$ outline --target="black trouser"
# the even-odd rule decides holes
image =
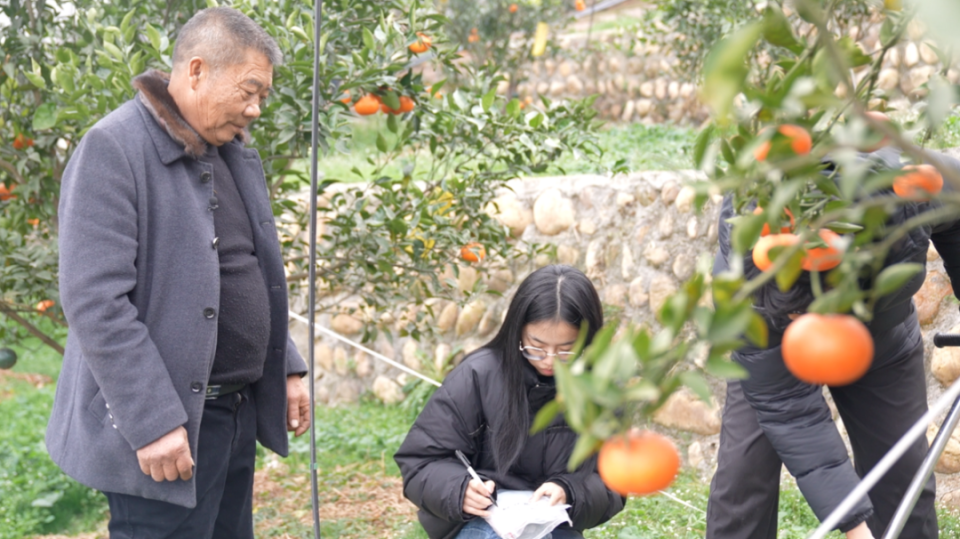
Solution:
[[[253,539],[252,500],[256,452],[256,408],[249,387],[206,402],[201,423],[195,469],[197,505],[192,509],[164,502],[123,494],[107,493],[111,515],[109,526],[111,539]]]
[[[717,469],[712,481],[707,511],[707,539],[775,539],[777,534],[779,482],[781,461],[759,426],[755,412],[745,399],[739,382],[729,381],[723,414]],[[872,468],[927,409],[923,348],[918,332],[906,331],[902,324],[881,335],[874,335],[876,345],[874,363],[866,376],[856,383],[830,390],[850,439],[857,473],[862,477]],[[868,494],[875,511],[867,522],[874,536],[880,539],[927,451],[927,441],[922,436]],[[901,534],[904,539],[933,539],[939,536],[935,508],[935,479],[931,476]],[[903,335],[911,335],[910,342],[903,342]],[[914,316],[907,321],[916,324]]]

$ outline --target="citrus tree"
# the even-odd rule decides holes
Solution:
[[[712,395],[702,372],[723,378],[742,377],[742,369],[726,357],[747,342],[764,349],[769,335],[765,320],[754,310],[752,297],[763,285],[791,291],[801,277],[808,281],[812,299],[807,312],[789,327],[782,344],[785,363],[798,378],[816,384],[853,381],[864,373],[872,358],[873,342],[863,324],[870,321],[878,301],[896,292],[924,267],[915,263],[883,264],[895,244],[921,228],[955,219],[960,203],[956,190],[940,190],[944,183],[960,188],[958,173],[942,166],[885,115],[868,110],[867,103],[882,103],[886,97],[875,85],[884,58],[916,16],[927,23],[945,69],[928,82],[920,122],[935,131],[958,100],[957,89],[943,78],[952,61],[948,51],[959,43],[949,32],[933,33],[960,24],[960,10],[955,3],[936,0],[881,11],[880,50],[869,56],[839,31],[843,14],[840,0],[795,0],[792,12],[774,1],[710,48],[701,73],[701,98],[713,109],[713,121],[703,128],[695,146],[695,161],[709,179],[695,184],[700,205],[712,194],[723,194],[732,201],[730,271],[711,277],[707,263],[661,307],[658,328],[606,327],[577,360],[556,369],[560,397],[541,412],[537,425],[561,411],[580,434],[572,465],[603,446],[617,445],[617,435],[660,406],[675,389],[686,384],[708,401]],[[901,165],[892,169],[870,166],[860,153],[888,144],[902,149]],[[777,54],[771,67],[756,65],[754,50],[768,46]],[[905,204],[914,209],[900,225],[892,225],[887,217]],[[707,358],[700,370],[690,358],[694,355]],[[756,271],[744,265],[749,253]]]
[[[363,1],[325,1],[320,66],[321,110],[319,121],[321,152],[346,152],[359,115],[375,114],[387,117],[372,167],[349,178],[324,179],[326,233],[321,244],[319,274],[323,288],[347,295],[359,293],[371,308],[382,309],[403,292],[418,301],[451,291],[435,277],[456,262],[460,247],[475,240],[506,257],[515,249],[503,228],[495,225],[485,210],[496,189],[518,175],[543,171],[559,152],[598,153],[589,133],[593,113],[586,102],[542,103],[522,113],[518,102],[495,96],[498,69],[491,65],[457,78],[462,87],[446,90],[442,81],[424,82],[419,66],[425,59],[440,71],[460,73],[456,53],[445,36],[447,19],[423,0]],[[30,332],[59,350],[59,344],[38,328],[39,316],[64,324],[57,297],[57,208],[60,177],[73,149],[90,125],[133,96],[130,80],[150,67],[168,71],[177,28],[199,9],[216,3],[187,0],[128,5],[97,0],[81,0],[63,7],[51,3],[13,2],[0,7],[12,23],[0,28],[3,64],[0,77],[0,197],[0,311],[17,324],[0,324],[0,341],[15,341]],[[308,2],[238,0],[226,3],[245,12],[276,38],[286,61],[275,69],[274,91],[251,133],[263,160],[293,287],[306,285],[306,208],[298,203],[308,185],[313,47],[313,6]],[[386,166],[402,156],[413,164],[398,173]],[[330,187],[344,180],[360,183]]]

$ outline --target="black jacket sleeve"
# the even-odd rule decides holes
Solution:
[[[955,291],[960,285],[960,219],[936,225],[932,229],[930,237],[942,261]],[[935,154],[938,167],[949,168],[960,175],[960,160],[941,154]],[[944,191],[956,191],[949,184],[945,182]]]
[[[479,412],[479,389],[470,370],[461,369],[453,371],[430,399],[418,417],[404,441],[394,456],[403,477],[404,495],[419,508],[446,522],[464,522],[469,517],[462,512],[464,494],[470,479],[463,464],[456,457],[455,450],[459,449],[469,456],[478,450],[474,436],[483,426],[482,416]]]
[[[563,487],[567,496],[567,503],[571,506],[569,513],[574,528],[580,531],[595,527],[609,520],[623,509],[625,499],[607,488],[597,472],[597,457],[594,456],[584,462],[575,472],[558,474],[546,481],[556,483]]]

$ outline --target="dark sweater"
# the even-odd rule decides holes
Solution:
[[[201,160],[212,165],[215,200],[211,200],[220,265],[220,302],[216,353],[209,384],[230,384],[253,383],[261,377],[266,356],[270,329],[269,303],[266,286],[254,248],[253,233],[246,209],[229,168],[220,155],[217,147],[211,146]]]

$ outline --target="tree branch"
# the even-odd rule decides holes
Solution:
[[[64,354],[64,348],[56,341],[25,319],[20,316],[6,303],[0,301],[0,311],[8,317],[22,326],[30,333],[55,350],[62,355]]]

